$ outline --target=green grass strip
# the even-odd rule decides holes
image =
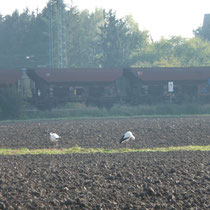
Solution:
[[[39,155],[41,154],[45,155],[64,154],[83,153],[81,154],[88,153],[111,153],[140,152],[161,152],[180,151],[210,151],[210,145],[203,146],[189,145],[189,146],[169,147],[150,148],[138,149],[122,148],[118,149],[114,149],[94,148],[84,148],[77,146],[69,148],[65,148],[41,149],[36,149],[30,150],[26,148],[17,149],[1,148],[0,149],[0,155]]]

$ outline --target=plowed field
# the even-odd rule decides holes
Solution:
[[[109,154],[96,153],[92,154],[40,155],[16,155],[0,156],[0,209],[210,209],[210,151],[177,151],[175,152],[144,152]],[[121,119],[66,121],[52,121],[8,123],[0,123],[0,148],[24,148],[35,149],[56,147],[49,140],[49,132],[57,132],[61,137],[58,148],[68,148],[76,145],[86,148],[101,148],[114,149],[126,147],[118,143],[124,131],[131,130],[134,134],[137,140],[127,143],[129,148],[146,148],[193,145],[210,145],[210,117],[189,117],[187,118],[169,118]]]

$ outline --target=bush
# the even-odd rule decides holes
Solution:
[[[16,119],[20,117],[23,109],[23,101],[22,96],[18,93],[16,89],[12,88],[3,88],[5,89],[0,89],[0,119]]]

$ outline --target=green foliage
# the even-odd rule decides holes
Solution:
[[[183,45],[181,50],[180,48],[180,60],[182,64],[182,66],[186,65],[187,66],[206,66],[210,65],[210,58],[209,60],[210,54],[210,43],[209,41],[205,41],[199,38],[196,37],[189,40],[185,43]]]
[[[38,111],[24,112],[21,119],[52,119],[50,120],[59,119],[79,119],[100,118],[107,118],[112,117],[110,118],[116,117],[118,118],[123,117],[123,118],[127,117],[148,116],[148,117],[155,116],[165,116],[170,115],[168,116],[174,115],[178,116],[187,115],[201,115],[210,114],[210,104],[204,105],[193,103],[188,103],[186,104],[179,105],[177,104],[167,104],[149,105],[127,106],[119,105],[115,105],[111,108],[107,110],[108,109],[100,109],[96,107],[85,107],[83,106],[75,108],[67,109],[57,109],[50,111]]]
[[[132,16],[126,16],[122,18],[118,18],[116,13],[111,10],[107,12],[102,9],[95,9],[94,13],[87,10],[79,11],[77,7],[73,5],[67,7],[62,1],[54,0],[48,2],[47,6],[41,11],[31,12],[27,9],[22,13],[15,11],[10,15],[4,16],[0,16],[0,68],[22,68],[49,67],[50,64],[53,67],[114,67],[124,67],[133,66],[137,67],[148,66],[206,66],[210,65],[210,42],[208,21],[206,27],[201,27],[194,31],[195,37],[190,39],[175,36],[168,39],[163,38],[159,41],[155,42],[149,39],[148,31],[144,31],[140,30],[138,24],[134,21]]]
[[[3,88],[5,89],[0,89],[0,119],[16,119],[20,117],[22,112],[23,106],[23,100],[20,94],[13,88]]]
[[[162,38],[160,41],[152,43],[148,47],[144,52],[142,55],[142,61],[149,66],[172,67],[197,66],[206,66],[210,65],[210,59],[209,61],[210,53],[210,43],[209,41],[205,41],[197,37],[189,39],[185,39],[181,37],[173,37],[170,39],[166,39]]]
[[[40,14],[35,15],[34,12],[30,14],[28,10],[25,10],[21,15],[18,11],[14,11],[11,16],[8,15],[1,19],[0,20],[0,61],[1,59],[0,67],[2,68],[31,67],[36,66],[42,64],[46,64],[46,59],[48,59],[48,39],[44,33],[47,29],[46,24],[42,20],[42,15]]]
[[[103,24],[104,20],[103,19],[103,9],[96,9],[95,12],[91,13],[87,10],[79,12],[76,7],[71,7],[67,14],[68,23],[67,32],[67,48],[68,66],[73,67],[98,67],[99,63],[98,59],[100,52],[97,45],[99,37],[98,35],[99,31],[99,27]]]
[[[104,21],[105,19],[104,25],[100,27],[101,32],[100,34],[99,47],[102,53],[101,59],[101,63],[103,67],[118,67],[122,65],[122,52],[123,54],[122,44],[125,34],[127,31],[125,24],[122,20],[122,19],[118,20],[115,13],[111,10],[107,13],[104,10]]]
[[[101,63],[103,67],[126,67],[136,63],[139,58],[139,55],[143,48],[146,42],[148,37],[147,32],[140,32],[137,24],[133,20],[131,16],[128,16],[124,19],[117,19],[115,12],[114,13],[111,9],[107,14],[104,10],[104,25],[100,27],[99,49],[101,49]]]

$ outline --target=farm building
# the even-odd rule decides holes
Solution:
[[[210,67],[172,67],[168,68],[166,67],[162,68],[158,67],[152,68],[133,68],[127,69],[130,75],[129,74],[130,85],[132,89],[134,95],[138,98],[138,102],[141,102],[141,100],[148,102],[146,98],[151,100],[151,102],[159,102],[164,100],[171,96],[173,97],[174,102],[181,102],[185,100],[194,101],[198,101],[203,102],[209,100],[210,92]],[[171,92],[169,89],[169,84],[173,85]]]
[[[98,105],[98,106],[102,105],[109,106],[110,103],[113,103],[117,100],[119,100],[119,93],[117,87],[117,82],[122,76],[123,71],[120,69],[75,69],[34,69],[28,70],[28,74],[31,79],[35,82],[34,97],[37,103],[48,106],[55,106],[58,104],[68,102],[84,102],[88,104],[92,103]]]
[[[32,82],[27,75],[25,69],[0,69],[0,88],[13,88],[20,92],[23,97],[31,97],[31,94]]]
[[[210,103],[210,67],[153,67],[151,68],[99,69],[77,68],[63,69],[50,69],[44,68],[15,70],[0,70],[0,87],[15,87],[32,104],[38,108],[43,109],[49,109],[70,102],[81,102],[87,105],[95,105],[99,107],[110,107],[114,104],[118,103],[131,104],[150,104],[165,103],[169,102],[176,103],[196,102],[197,103]]]

